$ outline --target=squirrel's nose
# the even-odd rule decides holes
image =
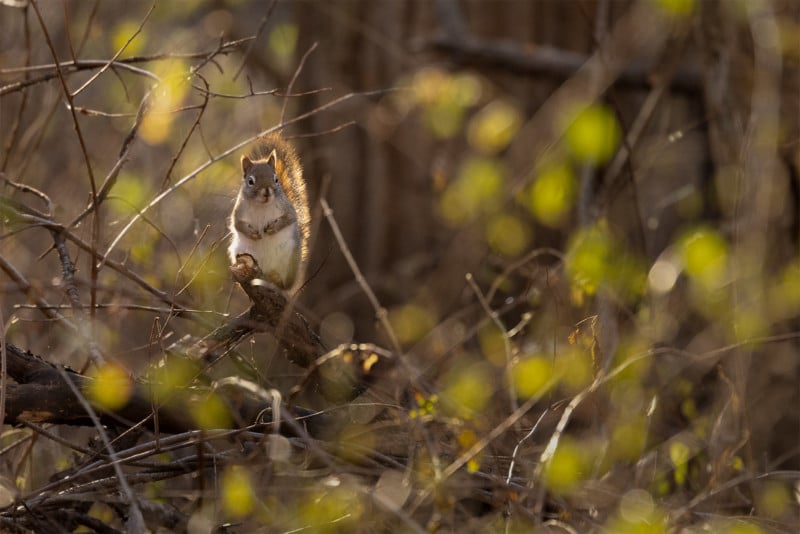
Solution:
[[[259,190],[258,193],[259,200],[262,202],[266,202],[268,201],[270,196],[269,192],[269,188],[266,188],[266,187]]]

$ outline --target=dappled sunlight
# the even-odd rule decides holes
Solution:
[[[690,533],[757,534],[797,532],[800,524],[800,190],[799,7],[789,0],[442,1],[428,2],[192,0],[176,3],[49,2],[0,0],[0,275],[4,276],[0,298],[0,532],[315,532]]]

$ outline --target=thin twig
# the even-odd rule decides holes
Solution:
[[[5,75],[54,70],[59,67],[63,69],[76,68],[80,70],[101,67],[108,62],[104,59],[81,59],[76,61],[64,61],[57,63],[42,64],[30,67],[13,67],[0,69],[0,75]],[[124,58],[114,62],[114,66],[128,66],[132,64],[147,63],[170,59],[203,59],[221,48],[218,46],[213,51],[184,53],[162,53]],[[244,43],[251,41],[254,37],[247,37],[238,40],[223,42],[220,53],[227,54],[231,53]]]
[[[255,34],[248,44],[242,56],[240,64],[233,77],[233,81],[236,81],[243,70],[247,60],[251,53],[254,46],[261,35],[274,9],[277,4],[277,0],[272,0],[267,9],[267,11],[263,17]]]
[[[587,389],[582,391],[572,399],[565,409],[546,447],[540,456],[539,461],[534,471],[532,482],[539,492],[536,503],[534,507],[534,512],[537,517],[541,517],[546,489],[546,485],[542,481],[542,477],[544,470],[554,455],[559,443],[561,437],[570,419],[572,414],[577,407],[587,396],[595,391],[607,378],[600,374]],[[627,362],[619,367],[627,366]]]
[[[18,142],[20,138],[18,135],[22,120],[26,110],[29,97],[29,92],[25,91],[22,95],[19,107],[10,130],[4,151],[2,165],[0,165],[0,172],[5,171]],[[26,2],[22,10],[23,27],[25,44],[25,57],[24,64],[26,67],[30,66],[31,54],[31,46],[30,25],[28,15],[28,10],[29,4]],[[23,79],[27,80],[29,76],[26,72]]]
[[[143,532],[145,525],[141,510],[138,504],[138,500],[132,489],[128,483],[127,479],[121,468],[115,451],[111,444],[107,434],[97,415],[94,410],[63,368],[58,365],[57,370],[91,419],[107,451],[109,456],[112,460],[112,464],[120,486],[130,508],[128,523],[129,532]]]
[[[384,329],[389,339],[393,351],[399,356],[402,354],[402,348],[392,326],[388,319],[388,315],[387,311],[380,303],[369,285],[351,253],[342,234],[337,222],[333,216],[333,212],[325,198],[321,198],[320,202],[324,216],[328,222],[341,251],[351,270],[357,282],[370,302],[375,313],[376,317]]]
[[[74,99],[67,85],[65,77],[58,63],[58,56],[46,26],[39,10],[36,0],[30,0],[36,14],[49,49],[56,64],[56,68],[63,91],[68,103],[73,125],[80,145],[90,184],[92,203],[97,206],[97,185],[86,145],[74,105]],[[99,218],[98,213],[94,212],[92,220],[91,239],[91,248],[96,250],[99,239]],[[91,278],[94,283],[97,279],[99,270],[96,262],[91,262]],[[93,286],[90,290],[90,300],[92,304],[96,304],[96,292]]]
[[[78,46],[78,56],[82,51],[87,42],[93,26],[100,2],[100,0],[95,0],[91,10],[87,18],[85,27],[80,42]]]
[[[295,83],[304,66],[307,59],[310,55],[317,47],[319,43],[314,42],[305,53],[302,57],[287,87],[286,92],[287,94],[291,94]],[[283,101],[280,118],[280,123],[283,124],[288,104],[288,96],[286,96]]]
[[[290,136],[291,139],[308,138],[313,138],[338,132],[350,126],[357,124],[356,120],[350,120],[345,122],[331,128],[325,130],[312,132],[312,133],[301,134],[297,134]]]
[[[187,309],[167,293],[151,285],[139,275],[131,270],[123,263],[108,259],[105,264],[163,302],[173,307],[175,315],[182,316]],[[37,225],[53,231],[62,232],[65,238],[75,244],[82,250],[92,255],[95,260],[102,260],[101,254],[97,251],[92,249],[89,245],[63,226],[48,219],[30,213],[29,207],[23,211],[18,211],[17,216],[20,222],[26,222],[32,225]],[[3,260],[0,255],[0,268],[5,270],[9,264]],[[21,288],[26,293],[32,288],[26,281]],[[43,309],[54,309],[47,303]],[[59,319],[59,317],[49,317],[53,319]],[[13,275],[12,279],[17,280]],[[17,275],[22,276],[17,271]]]
[[[81,86],[72,93],[73,97],[78,95],[92,83],[110,67],[127,48],[132,41],[140,34],[145,24],[156,7],[156,3],[153,2],[134,33],[131,36],[107,63],[98,71],[94,74]],[[74,55],[72,60],[75,61]]]
[[[22,419],[18,421],[18,423],[30,429],[34,432],[71,449],[75,451],[80,452],[86,455],[96,455],[98,452],[89,448],[83,447],[64,438],[53,432],[49,431],[43,427]]]
[[[507,416],[500,424],[496,425],[488,434],[479,440],[457,458],[442,471],[441,478],[437,478],[436,485],[439,485],[453,475],[497,438],[513,426],[538,402],[550,388],[556,384],[556,378],[551,378],[537,394],[531,397],[515,411]],[[429,498],[434,489],[432,485],[420,492],[416,501],[417,506]]]
[[[7,261],[3,255],[0,255],[0,267],[16,284],[20,291],[28,297],[47,318],[54,320],[66,327],[70,331],[74,333],[78,333],[78,328],[68,319],[63,315],[54,309],[54,307],[40,295],[38,290],[27,280],[25,276],[16,269],[11,263]]]
[[[207,93],[204,96],[203,103],[194,108],[199,110],[195,119],[184,138],[182,143],[173,157],[164,175],[161,187],[162,190],[167,187],[173,170],[181,156],[184,152],[193,134],[198,128],[206,110],[209,102],[209,97]],[[196,76],[201,79],[208,89],[208,82],[197,72]]]
[[[168,314],[174,313],[176,309],[156,306],[132,304],[123,304],[111,302],[109,303],[97,303],[95,306],[96,309],[122,310],[143,311]],[[214,310],[184,309],[181,312],[189,314],[205,314],[216,315],[224,318],[230,316],[228,314]],[[40,309],[40,306],[29,304],[15,304],[14,309]],[[56,310],[75,309],[71,304],[62,304],[60,305],[52,305],[48,308]],[[84,309],[89,309],[89,304],[80,306]]]
[[[507,485],[511,483],[513,472],[515,465],[518,452],[521,446],[524,442],[532,437],[542,420],[549,411],[549,409],[545,409],[527,434],[518,441],[512,453],[511,461],[507,472],[506,483]]]
[[[56,51],[38,7],[37,0],[30,0],[32,6],[39,22],[52,56],[55,62],[57,74],[62,86],[63,91],[69,105],[73,123],[80,145],[89,177],[92,191],[92,198],[96,202],[96,187],[94,175],[86,146],[73,104],[73,99],[60,65]]]
[[[87,317],[80,301],[77,287],[74,279],[75,269],[74,265],[69,255],[64,239],[63,233],[53,231],[52,234],[55,245],[62,267],[62,280],[64,285],[64,289],[74,313],[78,320],[78,328],[87,345],[88,352],[91,359],[95,365],[99,365],[103,363],[105,359],[91,335]],[[96,303],[93,301],[90,306],[90,316],[94,317],[94,311]]]
[[[51,217],[53,212],[53,203],[47,194],[32,186],[25,184],[15,182],[5,176],[4,172],[0,171],[0,176],[6,184],[22,192],[31,194],[37,197],[45,203],[47,207],[47,213],[39,214],[44,217]]]
[[[466,279],[484,311],[487,315],[500,331],[503,339],[506,362],[505,372],[508,388],[510,411],[513,412],[519,408],[513,376],[512,368],[513,356],[510,338],[506,328],[496,311],[491,309],[489,302],[486,299],[475,281],[471,273],[467,273]]]

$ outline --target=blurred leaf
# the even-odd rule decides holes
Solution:
[[[338,435],[338,450],[342,457],[350,459],[352,461],[360,461],[366,456],[373,452],[376,444],[376,437],[374,429],[366,425],[352,424],[347,424]]]
[[[482,353],[487,360],[497,367],[504,368],[508,362],[509,357],[506,353],[506,346],[503,332],[493,322],[489,322],[478,330],[478,340]]]
[[[494,391],[493,369],[484,363],[469,365],[462,365],[449,372],[445,379],[445,385],[441,395],[451,409],[459,416],[468,419],[477,417],[485,408]]]
[[[463,429],[456,436],[459,447],[460,454],[463,454],[479,441],[478,435],[472,429]],[[469,459],[467,463],[467,471],[470,473],[475,473],[480,469],[482,454],[478,453],[479,454]]]
[[[86,393],[88,398],[103,409],[112,411],[117,410],[126,405],[133,392],[133,383],[127,371],[119,365],[112,363],[108,363],[99,368],[94,375]]]
[[[126,43],[136,32],[139,27],[140,22],[131,20],[122,22],[115,27],[111,34],[111,42],[114,53],[120,50]],[[121,57],[131,57],[140,54],[144,49],[146,42],[145,27],[127,46]]]
[[[150,106],[142,121],[139,131],[140,135],[144,141],[151,145],[157,145],[169,139],[172,123],[176,116],[177,111],[186,97],[190,88],[189,77],[190,73],[187,64],[179,59],[157,64],[156,73],[161,81],[153,90],[150,96]]]
[[[448,97],[463,107],[468,107],[478,103],[482,96],[482,89],[480,80],[472,74],[468,73],[458,73],[452,76],[450,94]]]
[[[446,188],[441,200],[441,209],[443,217],[451,224],[459,224],[472,220],[480,214],[494,212],[499,206],[502,197],[505,179],[505,169],[498,160],[483,158],[470,158],[464,164],[457,179]]]
[[[619,513],[611,518],[606,524],[603,531],[618,534],[667,534],[667,517],[665,513],[653,505],[651,497],[643,497],[647,492],[640,490],[630,490],[621,500]],[[635,496],[632,498],[625,498],[629,495]]]
[[[554,454],[544,470],[544,478],[548,489],[554,493],[562,495],[571,493],[586,474],[585,458],[579,446],[570,439],[562,437]]]
[[[695,0],[653,0],[656,5],[670,15],[677,17],[686,17],[692,14],[695,8]]]
[[[190,411],[197,425],[204,429],[210,429],[229,428],[231,425],[231,416],[228,407],[215,392],[211,392],[201,398],[193,400],[190,404]]]
[[[669,457],[674,467],[674,478],[676,485],[681,486],[686,484],[688,476],[688,462],[691,457],[692,452],[688,445],[680,441],[674,441],[669,448]]]
[[[435,316],[427,309],[415,304],[409,304],[393,309],[389,314],[389,320],[400,342],[404,344],[409,344],[421,340],[435,325]]]
[[[156,246],[159,236],[158,232],[150,226],[145,228],[140,228],[138,232],[132,237],[133,243],[130,247],[129,253],[132,260],[142,265],[152,265],[153,256],[156,251]],[[163,281],[160,279],[153,279],[153,282],[157,285]],[[151,276],[164,273],[151,272]],[[169,261],[165,259],[165,264]]]
[[[563,224],[572,207],[576,193],[576,186],[575,179],[571,167],[567,164],[563,162],[544,166],[539,172],[530,191],[530,210],[541,223],[551,227],[558,227]]]
[[[646,441],[646,422],[641,416],[629,419],[624,419],[615,425],[612,432],[610,451],[611,457],[616,460],[635,462],[643,453]]]
[[[576,393],[589,385],[593,378],[593,370],[591,356],[586,351],[570,348],[558,354],[555,360],[554,369],[555,374],[560,378],[562,385],[566,387],[569,392]]]
[[[481,85],[479,80],[471,74],[461,73],[453,75],[446,71],[435,67],[426,67],[419,70],[414,76],[411,83],[411,89],[413,97],[417,104],[423,106],[430,106],[439,105],[449,102],[459,108],[465,108],[478,102],[481,97]]]
[[[644,357],[650,347],[646,340],[636,337],[621,340],[613,359],[613,369],[624,364],[626,367],[615,376],[613,381],[617,383],[627,382],[640,384],[645,375],[651,367],[653,362],[652,358]]]
[[[196,362],[182,357],[168,358],[166,361],[151,369],[148,376],[150,389],[155,400],[161,402],[175,394],[176,391],[187,388],[198,374],[200,370]]]
[[[636,525],[645,526],[646,530],[650,524],[663,521],[664,518],[657,514],[654,501],[650,493],[645,490],[636,488],[628,491],[620,498],[619,511],[619,517],[631,526]],[[638,529],[634,528],[632,532],[638,532]]]
[[[424,123],[426,126],[435,137],[442,139],[452,138],[461,131],[463,125],[465,112],[463,107],[457,105],[453,102],[441,102],[426,107],[423,112]]]
[[[615,116],[611,110],[603,105],[593,103],[573,116],[566,130],[566,142],[571,155],[578,161],[585,164],[602,165],[611,158],[615,152],[619,143],[621,135],[620,127]]]
[[[279,66],[286,67],[294,55],[296,50],[299,34],[299,30],[297,25],[289,23],[280,23],[275,26],[269,35],[268,42],[269,49]]]
[[[732,333],[734,338],[738,341],[746,341],[756,339],[766,335],[769,331],[769,325],[759,307],[755,306],[742,309],[737,309],[733,315]]]
[[[115,197],[111,203],[115,212],[121,215],[129,215],[131,211],[141,209],[149,200],[151,196],[150,183],[142,176],[122,171],[110,193]]]
[[[767,481],[757,494],[757,506],[759,514],[767,517],[776,519],[780,518],[792,510],[792,497],[790,489],[783,482],[775,481]]]
[[[522,399],[526,399],[541,394],[548,383],[553,377],[553,367],[548,357],[544,356],[532,356],[523,358],[514,364],[511,371],[513,379],[515,391],[518,397]]]
[[[565,261],[573,291],[578,294],[594,295],[602,285],[614,292],[617,298],[626,301],[633,301],[644,293],[647,286],[647,273],[641,260],[620,247],[612,238],[605,223],[601,221],[593,226],[579,230],[573,236],[568,246]]]
[[[222,507],[227,517],[234,519],[240,519],[249,515],[253,512],[257,502],[254,491],[250,475],[245,466],[230,466],[223,474],[221,484],[221,493]]]
[[[728,248],[726,242],[718,232],[708,227],[699,227],[685,234],[679,242],[679,249],[686,273],[696,282],[705,288],[713,288],[718,287],[724,283],[724,279],[728,257]]]
[[[580,230],[574,234],[567,249],[566,260],[566,269],[573,285],[590,295],[595,294],[603,281],[608,278],[612,247],[610,238],[604,227],[598,225]]]
[[[413,100],[423,108],[423,120],[426,126],[435,137],[445,139],[453,137],[462,130],[464,120],[467,107],[475,103],[480,97],[480,83],[474,76],[467,74],[452,75],[446,71],[436,68],[429,67],[418,70],[411,82],[411,92]]]
[[[150,145],[158,145],[167,139],[169,134],[174,117],[170,114],[166,112],[150,112],[145,115],[141,123],[139,132],[143,140]]]
[[[667,478],[664,472],[657,472],[651,486],[654,492],[657,496],[662,497],[667,496],[670,492],[672,488],[672,484],[670,482]]]
[[[681,402],[680,407],[680,411],[683,417],[687,420],[695,420],[698,414],[696,403],[693,398],[686,398]]]
[[[508,103],[501,100],[494,100],[488,104],[471,119],[468,129],[468,140],[471,146],[480,152],[490,155],[493,155],[506,148],[517,133],[522,123],[522,117],[517,108]]]
[[[418,105],[427,106],[437,103],[440,99],[440,95],[444,93],[449,82],[449,74],[441,69],[430,67],[426,67],[418,71],[413,78],[411,88],[413,96]]]
[[[364,505],[359,498],[356,492],[342,485],[340,480],[336,479],[331,481],[334,486],[329,490],[309,494],[301,503],[296,515],[299,529],[306,529],[310,528],[312,532],[324,533],[329,532],[344,532],[353,531],[364,513]]]
[[[514,216],[506,214],[499,214],[494,216],[489,220],[486,231],[487,235],[487,241],[493,251],[502,256],[513,258],[518,256],[527,250],[530,242],[530,232],[527,226],[518,218]]]

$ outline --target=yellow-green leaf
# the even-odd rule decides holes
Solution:
[[[88,387],[87,395],[89,399],[104,409],[111,410],[116,410],[122,408],[127,403],[131,396],[133,391],[133,383],[127,371],[119,365],[112,363],[108,363],[98,369]]]
[[[572,117],[566,131],[566,142],[572,156],[581,163],[596,165],[604,164],[615,152],[619,143],[621,135],[620,127],[614,114],[608,107],[598,104],[593,104],[585,108]]]

